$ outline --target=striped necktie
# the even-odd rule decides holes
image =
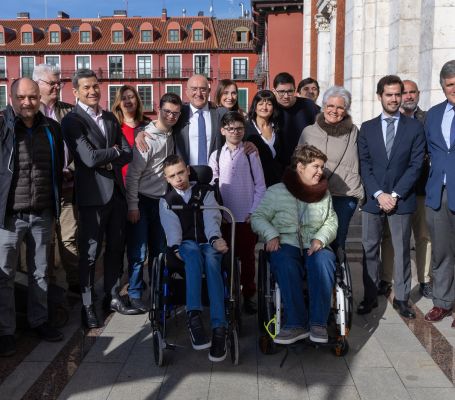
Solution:
[[[387,156],[389,159],[392,148],[394,140],[395,132],[394,124],[395,120],[394,118],[385,118],[386,123],[387,121],[386,134],[386,140],[385,144]]]

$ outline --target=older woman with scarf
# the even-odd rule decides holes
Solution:
[[[333,207],[338,217],[338,229],[336,237],[331,247],[336,251],[339,246],[344,250],[350,221],[356,209],[359,202],[363,197],[364,193],[359,172],[359,162],[357,146],[358,129],[353,123],[349,114],[351,95],[344,87],[333,86],[324,93],[322,104],[322,113],[318,114],[315,124],[304,128],[298,144],[309,144],[315,146],[328,156],[325,166],[324,173],[328,181],[329,189],[332,196]]]
[[[334,240],[337,230],[337,217],[332,207],[332,199],[329,192],[327,179],[323,175],[324,164],[327,159],[324,153],[313,146],[305,145],[296,148],[291,159],[291,166],[286,169],[281,183],[269,187],[261,203],[251,217],[251,227],[266,244],[266,250],[269,254],[271,270],[280,287],[285,311],[284,317],[285,321],[273,342],[281,344],[291,344],[309,336],[311,341],[324,344],[328,341],[327,322],[331,306],[331,299],[335,277],[335,254],[325,247]],[[305,270],[309,297],[309,311],[305,303],[303,289]]]

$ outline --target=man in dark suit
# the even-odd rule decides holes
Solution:
[[[425,320],[429,322],[436,322],[452,314],[452,310],[455,300],[455,247],[454,243],[455,233],[455,115],[455,59],[444,64],[440,73],[440,83],[447,100],[431,108],[427,113],[425,124],[425,131],[430,159],[430,173],[426,188],[426,201],[427,219],[432,245],[433,302],[434,306],[425,316]],[[452,323],[452,328],[455,328],[455,319]]]
[[[63,136],[74,157],[75,169],[74,177],[75,183],[75,198],[78,209],[78,238],[80,282],[83,303],[82,312],[83,323],[91,329],[100,326],[93,304],[91,292],[94,282],[95,266],[105,236],[104,271],[104,286],[105,296],[103,305],[119,312],[128,313],[128,309],[122,304],[116,293],[117,284],[122,267],[127,207],[121,168],[132,160],[132,151],[122,133],[119,123],[112,113],[101,110],[99,105],[100,97],[100,89],[96,75],[92,70],[82,69],[75,72],[72,82],[74,95],[78,102],[74,110],[65,116],[62,121]]]
[[[416,210],[415,184],[420,175],[424,155],[425,141],[422,123],[402,115],[399,111],[403,89],[403,84],[399,77],[390,75],[380,79],[377,85],[377,95],[382,107],[381,115],[362,124],[358,142],[361,175],[366,192],[366,202],[362,207],[362,242],[364,251],[363,268],[364,298],[358,309],[359,314],[369,313],[377,304],[380,258],[378,254],[386,218],[390,228],[395,255],[394,266],[394,285],[395,297],[392,305],[398,309],[401,315],[407,318],[415,318],[415,314],[409,306],[408,302],[411,284],[410,242],[412,213]]]

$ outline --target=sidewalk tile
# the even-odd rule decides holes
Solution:
[[[360,398],[356,388],[353,386],[331,386],[319,384],[313,384],[308,386],[309,398],[311,400],[360,400]]]
[[[96,342],[90,350],[84,360],[84,363],[114,363],[125,362],[130,353],[133,346],[137,339],[137,336],[133,334],[121,333],[117,333],[112,336],[103,333],[103,335],[97,338]]]
[[[426,400],[430,399],[435,400],[451,400],[455,399],[455,388],[450,388],[412,388],[408,389],[411,396],[412,400]]]
[[[153,382],[147,379],[141,379],[133,382],[126,382],[118,383],[114,384],[110,393],[107,400],[153,400],[158,399],[159,394],[161,386],[161,383]]]
[[[48,365],[48,362],[21,362],[20,368],[16,368],[3,382],[0,388],[1,398],[11,400],[20,400],[29,388],[36,380]]]

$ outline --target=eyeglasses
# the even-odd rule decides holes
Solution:
[[[208,88],[204,87],[190,87],[190,91],[193,93],[197,93],[198,91],[202,93],[203,94],[207,93],[208,92]]]
[[[181,113],[180,111],[178,112],[172,112],[171,110],[165,109],[161,109],[162,112],[167,116],[172,116],[174,118],[178,117]]]
[[[294,89],[291,89],[287,90],[275,90],[276,94],[277,93],[280,98],[285,96],[286,94],[290,97],[293,96],[293,95],[295,91]]]
[[[64,86],[64,82],[60,81],[53,81],[49,82],[45,80],[41,79],[38,79],[41,81],[52,87],[53,86],[63,87]]]
[[[227,126],[223,128],[228,131],[230,133],[241,133],[246,129],[242,126],[243,127],[237,127]]]

